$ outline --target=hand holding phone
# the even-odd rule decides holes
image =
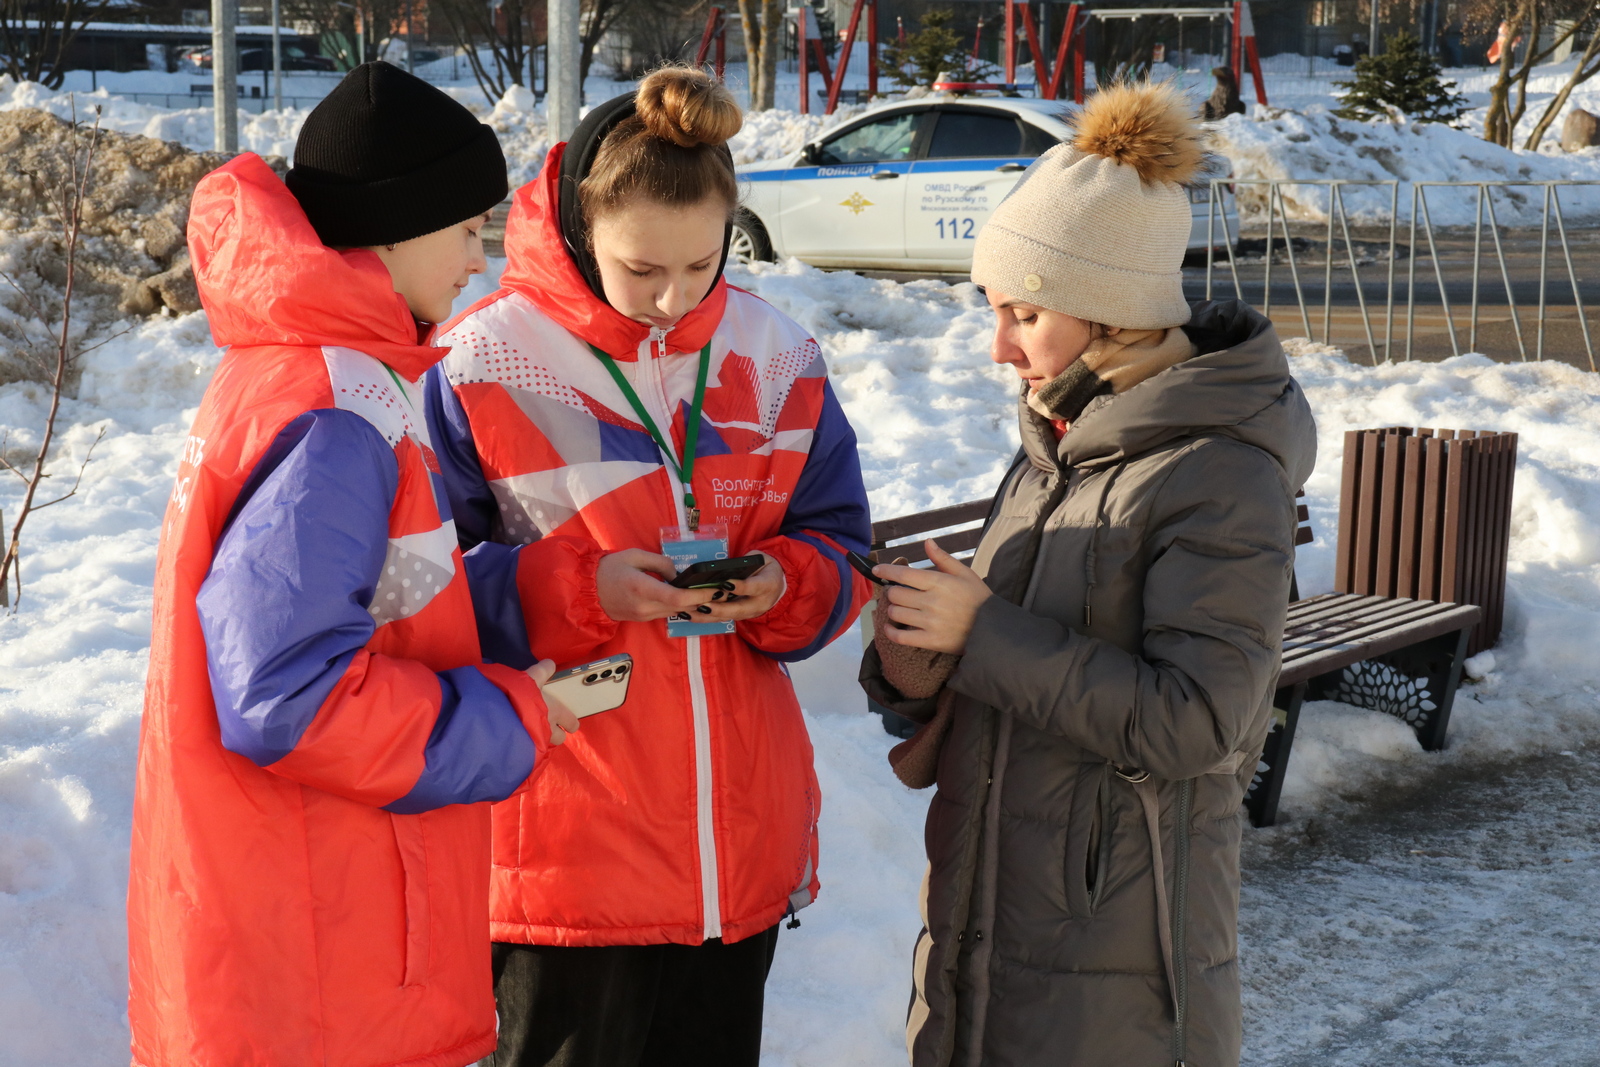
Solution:
[[[853,568],[870,582],[879,586],[906,587],[901,583],[880,578],[873,573],[874,563],[866,557],[852,550],[847,550],[846,555],[847,560]]]
[[[679,589],[693,589],[716,588],[724,582],[743,580],[752,577],[766,565],[766,557],[758,553],[738,557],[703,561],[691,564],[667,583]]]
[[[557,701],[547,700],[547,721],[551,732],[550,739],[551,744],[558,745],[562,744],[570,733],[577,730],[579,726],[577,717],[563,705]],[[552,660],[543,658],[525,672],[540,688],[542,694],[546,684],[555,673],[556,665]]]
[[[712,600],[710,591],[675,588],[668,584],[678,573],[673,561],[665,555],[638,549],[627,549],[603,556],[596,571],[596,586],[602,608],[608,617],[620,622],[643,622],[663,619],[695,608]]]
[[[556,672],[544,685],[542,690],[547,702],[560,705],[579,719],[620,707],[626,699],[633,668],[632,655],[620,653],[609,657]]]

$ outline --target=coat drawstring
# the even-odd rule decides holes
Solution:
[[[1180,1012],[1170,913],[1170,908],[1165,877],[1165,867],[1160,837],[1159,808],[1156,785],[1148,771],[1139,770],[1129,773],[1118,767],[1117,774],[1132,785],[1142,805],[1149,836],[1152,858],[1159,939],[1175,1016]]]

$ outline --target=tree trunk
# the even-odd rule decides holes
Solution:
[[[1514,43],[1522,33],[1528,14],[1528,3],[1518,3],[1514,10],[1506,12],[1505,24],[1508,28],[1495,81],[1489,92],[1490,100],[1485,119],[1484,140],[1505,147],[1510,147],[1512,130],[1507,124],[1510,109],[1509,102],[1513,76],[1512,69],[1515,49]]]
[[[580,64],[579,69],[580,87],[587,78],[598,45],[616,20],[628,8],[627,0],[588,0],[583,6],[588,17],[580,37]]]
[[[1516,127],[1526,112],[1527,81],[1532,69],[1550,51],[1540,54],[1537,50],[1544,23],[1544,9],[1542,4],[1535,0],[1530,5],[1532,10],[1528,40],[1523,62],[1513,79],[1517,87],[1516,102],[1507,118],[1505,147],[1511,147],[1515,137]]]
[[[1596,33],[1591,39],[1573,73],[1544,111],[1531,133],[1525,145],[1526,150],[1537,150],[1543,138],[1575,88],[1600,73],[1600,64],[1590,67],[1591,62],[1600,51],[1600,33]]]
[[[745,47],[750,110],[760,110],[760,93],[763,79],[762,58],[762,33],[757,0],[737,0]]]
[[[759,110],[767,110],[776,107],[776,86],[780,48],[783,37],[783,10],[778,0],[762,0],[762,34],[761,45],[763,81],[761,86]]]

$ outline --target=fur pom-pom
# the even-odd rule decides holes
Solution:
[[[1205,152],[1201,131],[1190,103],[1172,83],[1115,85],[1101,90],[1070,120],[1077,131],[1073,146],[1085,153],[1099,155],[1134,168],[1144,182],[1164,181],[1182,184],[1193,180],[1203,165]]]

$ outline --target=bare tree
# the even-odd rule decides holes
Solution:
[[[1600,21],[1600,4],[1591,4],[1582,21],[1588,26],[1589,41],[1567,81],[1550,102],[1532,130],[1524,148],[1535,151],[1552,124],[1578,86],[1600,74],[1600,27],[1595,24]]]
[[[778,67],[784,35],[783,8],[778,0],[762,0],[761,15],[763,30],[760,49],[762,76],[762,88],[758,110],[768,110],[776,107],[776,88]]]
[[[50,398],[40,440],[31,460],[18,465],[9,460],[4,440],[0,440],[0,468],[16,476],[24,484],[23,496],[0,558],[0,604],[5,604],[11,583],[17,591],[13,611],[21,601],[20,545],[23,528],[31,514],[75,496],[95,447],[105,433],[103,429],[86,452],[70,489],[45,501],[38,500],[42,485],[51,475],[45,472],[63,398],[78,359],[91,348],[80,348],[73,332],[72,304],[84,210],[99,139],[99,108],[92,128],[84,135],[74,113],[73,132],[58,172],[37,177],[50,185],[65,251],[65,280],[59,310],[59,326],[43,338],[29,333],[33,321],[47,326],[52,316],[9,272],[0,274],[31,314],[31,322],[18,327],[25,360],[48,372]],[[80,161],[78,144],[85,141]]]
[[[662,64],[682,61],[692,54],[705,22],[706,0],[688,4],[681,0],[634,0],[629,9],[613,23],[613,37],[618,43],[607,52],[606,63],[623,78],[636,79]]]
[[[580,87],[587,78],[599,43],[615,25],[619,19],[635,6],[636,0],[582,0],[580,16],[580,40],[581,46],[579,80]]]
[[[52,89],[59,89],[65,77],[67,53],[79,32],[110,5],[110,0],[0,0],[0,67],[14,79],[38,82]]]
[[[531,62],[541,39],[533,23],[533,15],[544,7],[544,0],[505,0],[493,5],[485,0],[436,0],[437,9],[444,17],[454,39],[464,50],[475,79],[490,102],[500,99],[511,86],[531,83]],[[491,61],[485,62],[479,50],[487,47]]]
[[[379,58],[404,16],[403,0],[284,0],[285,21],[307,22],[315,26],[325,48],[333,47],[342,69],[352,69],[362,63]]]
[[[777,0],[739,0],[738,4],[746,54],[750,110],[768,110],[776,105],[776,73],[783,35],[782,10]]]
[[[1594,4],[1585,0],[1496,0],[1470,11],[1468,18],[1488,22],[1497,16],[1504,33],[1496,78],[1490,89],[1490,101],[1485,119],[1484,140],[1508,148],[1512,146],[1517,125],[1526,113],[1527,81],[1534,67],[1546,61],[1592,19]],[[1558,28],[1547,45],[1542,42],[1543,30],[1553,21]],[[1525,41],[1519,62],[1517,41]]]

